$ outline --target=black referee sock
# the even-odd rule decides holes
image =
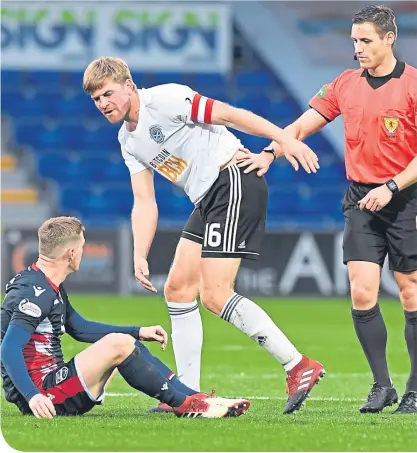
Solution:
[[[411,368],[410,376],[407,382],[406,392],[413,391],[417,391],[417,311],[411,312],[405,311],[405,318],[406,322],[405,327],[405,337],[408,351],[410,356]]]
[[[118,367],[118,370],[121,375],[130,386],[144,393],[149,396],[157,399],[161,402],[165,403],[173,407],[178,407],[185,401],[186,397],[185,393],[180,392],[173,387],[169,380],[160,373],[155,365],[148,360],[140,351],[136,346],[134,350]]]
[[[374,382],[384,386],[391,386],[392,384],[389,375],[386,356],[387,334],[386,328],[378,303],[371,310],[357,310],[352,308],[351,312],[356,333],[372,371],[374,378]]]

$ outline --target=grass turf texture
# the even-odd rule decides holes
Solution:
[[[236,329],[202,309],[205,339],[203,349],[202,388],[208,392],[214,387],[221,396],[251,396],[252,406],[246,416],[238,419],[207,420],[199,419],[188,420],[165,414],[147,414],[145,410],[155,404],[154,400],[134,391],[118,375],[110,385],[104,407],[99,407],[82,417],[72,418],[56,418],[51,421],[20,416],[17,409],[2,398],[1,425],[4,438],[14,449],[28,451],[417,451],[416,415],[392,416],[393,408],[387,408],[381,415],[360,414],[358,408],[370,390],[372,379],[354,332],[350,316],[350,306],[348,300],[280,299],[258,301],[303,353],[323,362],[328,373],[324,380],[314,389],[306,407],[294,416],[282,415],[285,402],[285,375],[281,367],[265,352]],[[123,298],[104,296],[73,296],[72,303],[86,318],[117,324],[161,324],[168,328],[170,324],[165,304],[158,298]],[[399,302],[388,301],[381,303],[389,334],[388,358],[393,380],[400,395],[404,392],[409,366],[404,337],[404,316]],[[86,346],[65,335],[63,344],[66,361]],[[157,345],[151,345],[151,349],[172,367],[174,363],[171,345],[165,353],[161,353]]]

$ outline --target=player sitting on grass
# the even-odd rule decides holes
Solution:
[[[2,376],[6,400],[16,404],[24,416],[33,414],[38,418],[51,418],[56,415],[82,415],[103,402],[105,386],[116,367],[120,374],[130,386],[170,406],[178,417],[193,417],[218,418],[243,415],[250,405],[249,401],[242,399],[213,398],[203,393],[197,393],[183,385],[166,366],[155,357],[137,340],[159,341],[164,351],[167,343],[167,334],[162,327],[114,326],[85,320],[72,307],[62,283],[70,273],[79,271],[84,243],[84,227],[76,217],[57,217],[45,221],[39,229],[39,257],[37,263],[16,275],[6,287],[6,296],[1,309],[2,361]],[[94,343],[68,362],[64,362],[61,346],[61,337],[67,331],[75,340]]]

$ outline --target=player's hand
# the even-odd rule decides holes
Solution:
[[[135,277],[138,282],[146,289],[151,292],[157,293],[157,291],[149,279],[149,272],[148,263],[146,259],[142,257],[135,257],[134,259]]]
[[[56,415],[56,411],[54,406],[50,398],[40,393],[32,397],[29,402],[29,406],[36,418],[47,418],[52,419]]]
[[[250,153],[244,154],[238,157],[238,167],[247,167],[244,171],[244,173],[249,173],[255,170],[258,170],[257,175],[261,176],[265,174],[274,160],[274,156],[270,153],[262,152],[260,154]]]
[[[373,212],[379,211],[387,205],[391,201],[393,194],[385,184],[383,185],[371,190],[365,197],[358,202],[360,210],[366,209]]]
[[[318,159],[317,155],[305,144],[298,140],[292,138],[280,143],[282,152],[283,152],[287,160],[288,160],[297,172],[299,168],[299,163],[303,167],[306,172],[310,174],[311,172],[316,173],[319,168]]]
[[[158,326],[141,327],[139,331],[139,339],[145,341],[156,341],[160,343],[163,351],[165,351],[167,345],[168,339],[168,334],[161,326],[157,325]]]

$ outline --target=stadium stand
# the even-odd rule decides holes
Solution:
[[[129,175],[120,154],[117,138],[118,127],[111,126],[97,111],[92,101],[82,91],[82,72],[27,71],[2,71],[2,114],[9,117],[13,126],[12,139],[14,145],[28,150],[34,157],[36,172],[39,180],[56,181],[58,205],[57,209],[60,213],[81,215],[85,222],[96,224],[118,222],[129,217],[132,200]],[[314,228],[332,227],[342,220],[339,204],[345,177],[342,162],[323,135],[317,134],[306,141],[320,155],[321,171],[316,175],[307,175],[302,171],[295,173],[285,159],[273,166],[267,176],[271,193],[269,216],[268,221],[270,226],[307,226]],[[189,85],[201,93],[249,110],[262,115],[283,127],[296,118],[302,112],[297,102],[282,82],[259,61],[251,61],[250,65],[236,65],[235,72],[227,77],[219,74],[151,73],[133,74],[134,79],[139,87],[175,82]],[[183,224],[190,212],[192,206],[185,194],[157,175],[156,188],[161,224],[170,226]],[[236,132],[244,146],[258,153],[269,141]],[[11,162],[10,157],[5,157],[5,162]]]

